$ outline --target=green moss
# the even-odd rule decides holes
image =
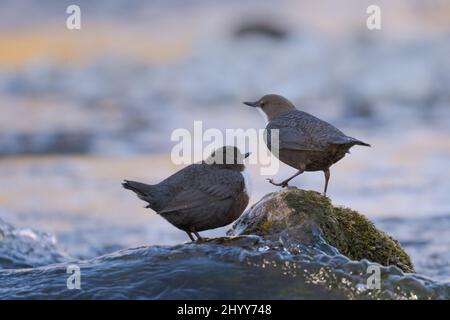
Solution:
[[[354,260],[358,260],[365,259],[385,265],[396,265],[403,270],[407,272],[414,272],[413,266],[409,257],[396,240],[375,228],[372,222],[356,211],[346,208],[333,206],[329,199],[316,192],[290,188],[288,192],[283,192],[283,197],[287,205],[292,209],[295,215],[301,215],[306,217],[315,223],[321,231],[324,237],[329,243],[337,248],[341,253]]]
[[[272,227],[272,223],[270,221],[266,220],[259,226],[261,226],[261,230],[263,233],[267,233],[271,228]]]

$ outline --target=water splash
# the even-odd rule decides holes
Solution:
[[[23,228],[17,229],[0,219],[0,269],[11,269],[35,267],[66,261],[69,259],[69,256],[58,247],[55,237],[48,233],[37,231],[27,228]]]

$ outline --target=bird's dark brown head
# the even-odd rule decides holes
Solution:
[[[238,148],[233,146],[225,146],[215,150],[205,161],[208,165],[215,165],[230,169],[233,169],[241,171],[245,170],[244,159],[247,158],[251,153],[242,154]]]
[[[264,96],[258,100],[254,102],[244,102],[244,104],[252,107],[256,107],[260,108],[266,115],[269,121],[274,118],[285,113],[296,109],[294,105],[287,99],[279,95],[273,94],[269,94]]]

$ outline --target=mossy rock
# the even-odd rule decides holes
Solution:
[[[375,228],[374,224],[361,214],[351,209],[333,206],[329,199],[314,191],[307,191],[295,188],[288,188],[276,193],[268,194],[243,214],[234,224],[228,235],[248,235],[253,234],[265,237],[278,237],[283,232],[289,231],[289,235],[304,244],[312,245],[316,239],[317,231],[331,245],[338,249],[342,254],[353,260],[367,259],[385,266],[394,265],[406,272],[414,272],[414,268],[408,255],[401,247],[397,241],[385,233]]]

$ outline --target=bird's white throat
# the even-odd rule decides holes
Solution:
[[[264,119],[266,126],[268,122],[268,118],[265,112],[259,107],[257,107],[257,109],[262,115]]]
[[[244,192],[245,192],[250,196],[252,189],[252,184],[250,176],[248,173],[247,169],[244,169],[241,173],[244,179],[245,187]]]

